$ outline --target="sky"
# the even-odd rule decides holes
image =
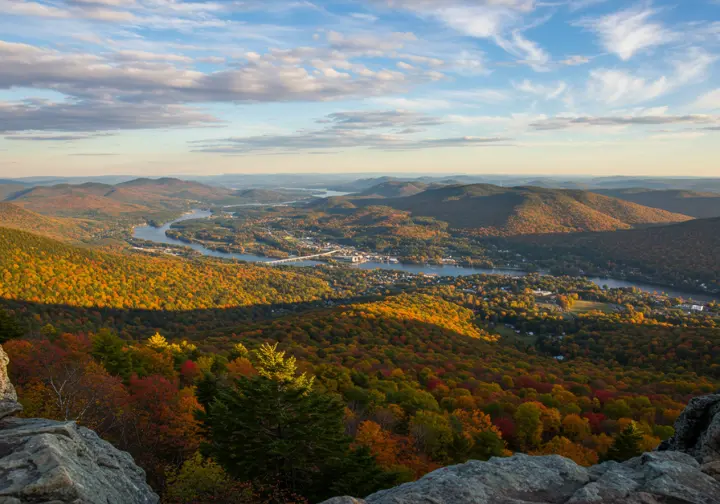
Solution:
[[[0,0],[0,177],[127,174],[148,176],[176,174],[401,172],[584,175],[720,176],[720,0],[108,0]]]

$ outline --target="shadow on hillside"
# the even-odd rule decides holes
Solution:
[[[170,338],[182,338],[195,339],[202,337],[225,335],[249,324],[272,320],[286,316],[305,313],[309,311],[324,309],[356,302],[369,301],[369,298],[358,298],[329,301],[318,301],[287,304],[283,303],[222,308],[175,311],[89,307],[44,304],[21,300],[0,299],[0,307],[12,312],[29,335],[39,335],[43,327],[50,324],[61,332],[94,332],[101,328],[109,328],[126,339],[137,339],[149,336],[158,331]]]

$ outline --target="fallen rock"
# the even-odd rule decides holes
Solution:
[[[29,504],[34,503],[71,504],[156,504],[160,499],[146,483],[144,470],[137,467],[129,454],[118,450],[88,429],[78,426],[73,422],[60,422],[42,419],[6,418],[0,422],[0,504]]]

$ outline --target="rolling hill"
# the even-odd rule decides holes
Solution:
[[[389,198],[413,196],[426,190],[430,187],[427,183],[419,182],[387,181],[369,188],[356,195],[357,196],[378,197]]]
[[[632,189],[618,189],[594,190],[595,193],[616,198],[650,207],[657,208],[698,218],[705,218],[720,217],[720,193],[687,191],[688,190],[654,190],[639,188]]]
[[[508,242],[521,247],[520,251],[531,257],[569,264],[589,264],[601,267],[615,274],[624,274],[636,278],[641,278],[661,284],[679,287],[690,287],[713,292],[720,292],[720,218],[699,219],[677,224],[605,233],[586,233],[569,236],[538,236],[514,237]]]
[[[175,258],[116,254],[76,247],[38,235],[0,227],[0,298],[54,305],[171,311],[260,305],[276,303],[291,303],[315,300],[331,292],[327,283],[302,272],[291,272],[273,268],[194,261]]]
[[[45,215],[94,219],[115,219],[119,218],[134,219],[157,217],[160,213],[184,211],[196,204],[215,205],[242,203],[244,199],[234,190],[209,186],[195,182],[189,182],[172,178],[152,179],[142,178],[114,185],[92,182],[74,185],[66,184],[33,187],[11,193],[7,196],[6,201]]]
[[[540,234],[629,229],[641,225],[670,223],[691,220],[689,216],[678,214],[580,190],[562,190],[533,187],[522,187],[508,188],[486,184],[476,184],[464,186],[451,186],[428,190],[415,195],[401,198],[367,199],[348,197],[347,201],[358,207],[383,205],[410,212],[416,216],[432,217],[448,223],[452,228],[468,230],[480,235],[509,235]],[[337,201],[328,203],[337,205]]]
[[[103,229],[101,225],[95,222],[78,219],[50,217],[33,212],[12,204],[0,202],[0,227],[22,230],[61,240],[84,240],[92,237]]]

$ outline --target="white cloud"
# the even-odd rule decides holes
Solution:
[[[700,48],[690,48],[685,50],[683,55],[671,60],[672,71],[665,75],[650,77],[636,75],[624,70],[608,69],[598,69],[590,71],[590,76],[587,86],[587,97],[611,105],[618,105],[650,101],[687,85],[702,81],[706,76],[708,68],[712,65],[716,58]]]
[[[720,109],[720,88],[718,88],[705,94],[700,97],[693,103],[692,107],[697,109],[706,110],[711,110]]]
[[[587,27],[597,33],[604,48],[609,52],[615,54],[624,61],[630,60],[637,53],[671,42],[677,38],[676,34],[664,27],[660,22],[652,22],[652,18],[659,12],[650,8],[631,8],[599,18],[583,20],[579,25]]]
[[[591,116],[560,116],[532,122],[531,127],[536,130],[544,131],[594,127],[614,127],[672,125],[715,125],[720,124],[720,117],[707,115],[695,114],[679,116],[675,115],[668,115],[663,113],[655,115]]]
[[[551,100],[560,98],[565,93],[568,88],[567,83],[561,81],[551,86],[539,84],[534,84],[531,80],[526,79],[519,83],[512,82],[513,87],[517,90],[525,93],[540,97],[546,100]]]
[[[417,110],[434,110],[450,108],[452,105],[449,101],[440,99],[419,98],[415,99],[407,98],[380,97],[371,99],[372,102],[377,104],[396,109]]]
[[[559,63],[566,66],[575,66],[590,63],[591,59],[585,56],[579,55],[574,55],[560,61]]]
[[[492,40],[510,54],[518,58],[518,62],[526,64],[538,71],[545,71],[551,56],[535,42],[526,38],[523,32],[526,27],[521,26],[524,16],[533,12],[538,4],[533,0],[391,0],[386,4],[392,7],[411,11],[422,17],[435,19],[452,29],[468,36]]]
[[[385,150],[412,150],[448,147],[475,147],[493,145],[507,145],[509,139],[500,137],[480,137],[476,136],[415,138],[427,127],[441,125],[447,123],[448,119],[431,116],[407,110],[387,110],[383,111],[361,111],[333,113],[315,122],[326,126],[321,129],[300,131],[292,134],[268,135],[212,139],[191,142],[199,152],[234,154],[261,153],[285,153],[329,149],[367,148]]]
[[[597,69],[590,72],[590,78],[588,84],[588,96],[593,99],[611,105],[648,101],[656,98],[668,92],[670,88],[669,80],[665,76],[649,81],[644,78],[635,76],[622,70]]]

